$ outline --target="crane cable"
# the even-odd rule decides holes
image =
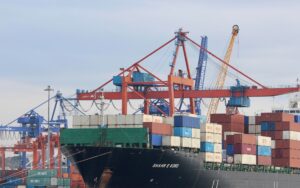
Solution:
[[[79,100],[78,103],[78,104],[81,109],[83,112],[87,112],[91,110],[93,106],[95,101],[93,99],[93,101],[90,106],[87,110],[84,109],[81,104]]]
[[[110,100],[110,102],[114,108],[115,110],[120,111],[122,110],[120,109],[118,109],[115,105],[113,101],[114,100]]]

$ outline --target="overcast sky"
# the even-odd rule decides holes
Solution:
[[[265,1],[256,0],[250,1],[209,1],[143,0],[121,1],[112,0],[108,1],[82,1],[70,0],[46,1],[30,0],[24,1],[0,0],[0,84],[1,88],[0,111],[0,124],[5,123],[47,98],[43,90],[48,85],[60,90],[67,96],[73,94],[76,88],[89,89],[95,88],[115,74],[120,67],[125,67],[129,65],[174,36],[174,31],[181,27],[190,32],[188,36],[200,42],[200,36],[207,35],[209,39],[209,50],[223,58],[230,37],[232,25],[238,24],[241,30],[236,42],[232,59],[232,64],[263,84],[275,86],[296,84],[296,80],[300,75],[299,51],[300,37],[300,1],[277,1],[273,0]],[[257,110],[270,108],[275,104],[284,104],[290,96],[271,98],[254,100],[253,107]],[[174,44],[172,44],[164,53],[169,52],[169,55],[160,54],[158,58],[154,59],[156,65],[169,64]],[[197,55],[195,51],[190,55],[196,59]],[[161,71],[158,75],[164,75]]]

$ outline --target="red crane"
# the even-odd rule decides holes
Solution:
[[[188,98],[190,101],[190,107],[191,113],[195,114],[194,101],[195,98],[223,98],[233,96],[260,97],[276,96],[300,91],[300,86],[285,88],[268,88],[261,84],[233,66],[229,64],[206,49],[187,36],[188,32],[183,32],[180,28],[179,31],[175,33],[176,36],[127,68],[123,70],[117,75],[121,77],[121,92],[108,92],[102,91],[103,87],[114,80],[112,78],[91,92],[77,94],[77,100],[98,100],[102,95],[104,99],[111,100],[122,100],[122,114],[127,115],[127,106],[128,100],[137,99],[144,100],[144,113],[149,113],[149,105],[151,99],[167,99],[170,107],[168,116],[172,116],[175,112],[175,107],[174,103],[176,98]],[[186,41],[188,41],[207,52],[207,53],[254,83],[256,85],[251,87],[242,93],[237,92],[233,93],[228,89],[193,90],[194,82],[191,76],[188,58],[185,45]],[[175,40],[176,47],[170,71],[166,80],[160,78],[142,66],[141,63],[146,59],[169,44]],[[132,80],[132,73],[135,71],[140,71],[142,70],[152,76],[156,80],[149,82],[136,82]],[[174,75],[177,57],[181,47],[183,53],[187,75],[185,78],[180,69],[177,75]],[[148,86],[144,91],[140,91],[135,88],[139,85]],[[165,90],[159,91],[151,89],[153,87],[160,87],[165,88]]]

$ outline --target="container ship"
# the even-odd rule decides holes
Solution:
[[[234,42],[240,28],[235,24],[232,29],[232,36],[224,60],[207,50],[207,37],[202,37],[201,45],[190,39],[182,29],[175,33],[175,37],[167,42],[127,68],[120,69],[120,73],[93,91],[78,90],[76,99],[80,101],[91,100],[100,100],[99,107],[101,115],[78,115],[73,117],[73,128],[62,129],[60,133],[60,142],[62,151],[72,162],[77,168],[82,176],[87,187],[114,188],[190,188],[194,187],[201,188],[255,188],[259,187],[270,188],[295,188],[300,186],[300,115],[282,110],[263,113],[252,116],[241,115],[237,108],[250,107],[250,97],[264,97],[281,95],[300,91],[299,84],[295,87],[281,88],[269,88],[251,78],[238,69],[229,64]],[[143,61],[172,42],[175,41],[175,50],[170,70],[166,81],[162,79],[141,65]],[[221,68],[216,83],[216,88],[204,90],[205,71],[208,54],[221,62]],[[235,71],[255,84],[252,86],[244,86],[237,80],[236,86],[232,86],[228,89],[223,89],[228,68]],[[196,78],[192,79],[186,49],[186,44],[197,46],[200,50]],[[121,114],[115,115],[104,115],[105,100],[112,101],[117,100],[121,101]],[[133,114],[128,114],[127,107],[131,100],[142,100],[144,104],[140,111]],[[180,69],[175,73],[177,58],[180,48],[182,48],[186,72]],[[207,116],[201,115],[200,105],[203,98],[212,98],[208,110]],[[220,98],[230,98],[226,104],[226,113],[220,114],[216,113]],[[104,87],[111,82],[117,87],[117,91],[105,91]],[[188,110],[181,109],[184,99],[189,99]],[[175,105],[175,99],[181,103],[179,109]]]
[[[299,115],[294,115],[279,112],[274,113],[263,113],[259,116],[250,117],[239,115],[213,114],[211,119],[213,123],[201,123],[201,118],[188,115],[177,115],[172,118],[165,118],[147,115],[109,115],[105,116],[106,127],[99,128],[93,123],[83,124],[78,122],[89,122],[86,118],[94,122],[101,118],[97,115],[91,116],[76,117],[74,128],[61,130],[61,142],[64,154],[71,157],[72,162],[76,165],[88,187],[134,187],[179,187],[183,188],[198,187],[280,187],[299,187],[300,183],[299,175],[300,171],[300,136],[300,130]]]

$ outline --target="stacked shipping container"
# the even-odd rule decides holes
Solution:
[[[257,136],[257,164],[259,165],[270,166],[271,164],[271,139],[270,137],[262,136]]]
[[[272,163],[274,166],[285,167],[289,167],[300,168],[300,124],[295,122],[295,116],[290,114],[282,113],[262,113],[260,117],[262,135],[270,136],[273,141],[272,158]]]
[[[221,124],[222,126],[223,147],[224,148],[226,148],[225,142],[224,141],[226,140],[226,136],[229,135],[240,134],[245,132],[244,119],[245,119],[243,115],[235,114],[234,115],[228,114],[212,114],[211,117],[211,122],[214,123]]]
[[[205,152],[203,153],[204,157],[204,160],[208,162],[214,162],[221,163],[222,161],[222,126],[218,124],[212,123],[207,123],[203,125],[201,125],[201,137],[200,135],[201,140],[201,144],[200,149],[201,147],[201,152]]]
[[[28,176],[26,182],[28,187],[32,186],[36,187],[37,186],[51,187],[56,186],[63,186],[67,188],[70,187],[71,183],[70,179],[68,178],[58,178],[57,175],[57,170],[49,169],[41,169],[39,170],[29,170],[28,172]]]
[[[230,157],[233,157],[235,165],[236,164],[242,164],[255,165],[256,163],[256,139],[255,135],[245,134],[237,134],[233,135],[228,135],[226,139],[227,147],[228,162],[231,162]]]
[[[180,138],[180,146],[184,148],[189,148],[200,149],[200,118],[194,116],[182,115],[176,115],[178,116],[174,116],[174,136],[176,136]]]

